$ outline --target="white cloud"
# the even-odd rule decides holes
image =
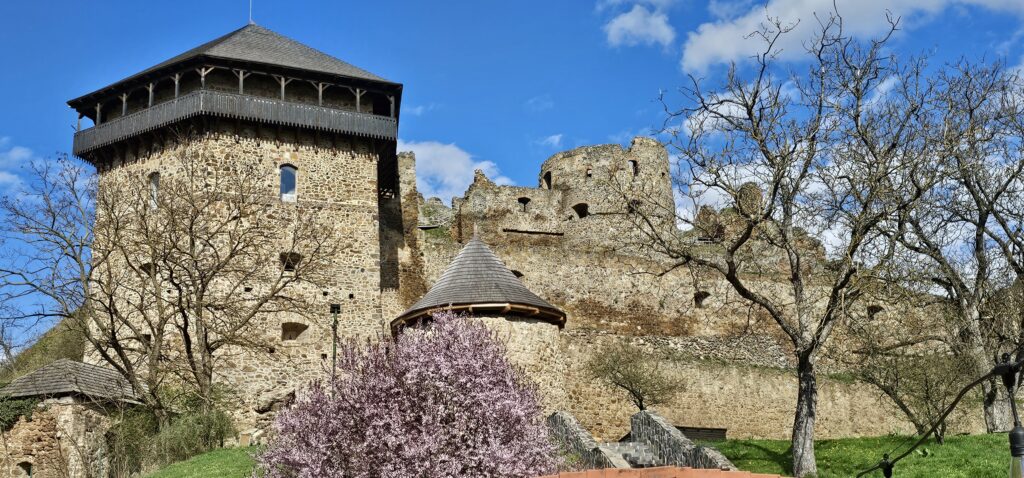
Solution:
[[[558,148],[562,146],[563,142],[563,134],[554,134],[549,136],[542,138],[536,141],[536,144],[552,148]]]
[[[679,0],[602,0],[597,3],[597,10],[599,11],[625,4],[644,4],[649,5],[658,10],[664,10],[670,7]]]
[[[19,188],[23,184],[23,180],[18,176],[18,171],[28,164],[38,159],[31,149],[11,144],[11,140],[7,137],[0,137],[0,192],[6,193]]]
[[[426,197],[437,196],[447,203],[455,196],[462,196],[473,180],[475,170],[480,169],[497,184],[512,184],[512,180],[502,175],[497,165],[490,161],[479,161],[471,154],[452,143],[447,144],[435,141],[408,141],[398,140],[398,151],[413,151],[416,156],[417,189]]]
[[[407,106],[403,107],[403,112],[407,115],[417,116],[421,116],[424,114],[437,108],[439,106],[433,103],[425,105]]]
[[[604,27],[608,43],[612,46],[628,46],[660,44],[666,48],[674,42],[676,34],[675,30],[668,22],[668,16],[657,8],[650,10],[643,5],[637,4],[632,9],[613,18]]]
[[[769,0],[766,6],[759,2],[746,6],[745,11],[719,20],[702,24],[695,30],[687,34],[681,64],[683,71],[699,73],[714,65],[746,61],[764,49],[764,42],[749,34],[761,29],[769,17],[779,18],[783,24],[799,23],[775,45],[781,60],[790,61],[805,55],[804,43],[813,38],[819,26],[814,14],[824,17],[833,11],[833,0]],[[881,34],[887,29],[886,12],[901,18],[902,26],[908,28],[919,25],[951,6],[972,5],[998,10],[1024,13],[1024,3],[1019,0],[860,0],[851,9],[840,6],[839,13],[843,16],[845,33],[860,38]]]
[[[554,103],[550,95],[540,95],[528,99],[525,104],[526,109],[532,112],[543,112],[554,108]]]

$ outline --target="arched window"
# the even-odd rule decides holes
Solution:
[[[158,172],[154,172],[149,175],[149,201],[151,209],[157,209],[158,205],[159,193],[159,189],[160,175]]]
[[[285,252],[280,254],[280,261],[284,271],[289,272],[294,272],[302,258],[300,254],[293,252]]]
[[[282,341],[294,341],[301,338],[308,328],[305,324],[289,322],[282,324]]]
[[[530,198],[526,197],[521,197],[517,199],[518,202],[521,206],[523,212],[527,212],[527,206],[530,202]]]
[[[639,172],[639,166],[637,161],[635,160],[629,160],[629,163],[631,171],[633,176],[638,176]]]
[[[706,299],[710,297],[710,293],[706,291],[698,291],[694,294],[693,301],[694,299],[694,304],[696,308],[704,308],[705,304],[704,303]]]
[[[295,202],[297,198],[297,168],[289,164],[285,164],[280,167],[280,197],[283,202]]]
[[[32,463],[28,462],[21,462],[17,464],[19,474],[14,475],[19,476],[31,477],[33,468]]]
[[[871,305],[867,307],[867,313],[869,320],[874,320],[880,316],[884,311],[884,307],[877,305]]]
[[[544,173],[543,178],[543,187],[546,189],[551,189],[552,187],[552,176],[550,171]]]
[[[586,171],[586,176],[587,178],[591,178],[593,174],[593,172],[591,168],[588,168]]]
[[[573,206],[572,207],[577,217],[582,219],[590,215],[588,208],[588,205],[585,203],[580,203]]]

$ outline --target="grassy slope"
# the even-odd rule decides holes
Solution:
[[[211,478],[238,478],[251,476],[254,464],[252,455],[257,451],[255,447],[249,448],[227,448],[213,451],[197,456],[185,461],[172,464],[147,476],[147,478],[190,478],[194,477]]]
[[[11,362],[0,368],[0,385],[5,384],[42,366],[62,358],[81,361],[84,353],[85,339],[79,330],[61,321],[44,334],[32,345],[17,354]]]
[[[894,469],[894,476],[901,478],[924,477],[963,478],[999,478],[1007,476],[1009,462],[1009,448],[1006,434],[947,437],[944,446],[930,442],[922,447],[928,451],[927,456],[915,453],[898,463]],[[899,447],[896,453],[903,453],[909,444],[906,437],[876,437],[818,441],[816,445],[816,455],[821,478],[842,477],[852,477],[864,469],[878,462],[883,454]],[[721,451],[742,470],[790,475],[787,452],[789,445],[788,441],[772,440],[729,440],[724,442],[708,443]],[[881,473],[877,472],[867,476],[882,477]]]

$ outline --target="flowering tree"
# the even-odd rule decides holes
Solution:
[[[276,438],[260,457],[256,473],[268,478],[344,476],[349,477],[521,477],[542,475],[556,471],[556,450],[543,423],[536,390],[519,370],[508,364],[503,347],[482,324],[445,314],[437,318],[428,330],[407,330],[395,340],[361,346],[349,344],[339,349],[338,378],[327,386],[316,382],[298,402],[279,414],[275,424]]]

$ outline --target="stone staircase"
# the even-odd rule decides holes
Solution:
[[[638,442],[613,442],[598,445],[606,452],[620,456],[630,464],[631,468],[647,468],[664,465],[659,460],[654,452],[648,445]]]
[[[723,455],[713,448],[699,445],[690,440],[678,429],[662,417],[651,411],[641,411],[630,418],[630,434],[621,442],[597,443],[591,434],[581,427],[577,420],[566,412],[557,412],[548,417],[547,422],[553,436],[559,441],[566,452],[577,457],[582,469],[609,469],[650,468],[670,466],[695,468],[709,470],[736,470],[735,466]]]

